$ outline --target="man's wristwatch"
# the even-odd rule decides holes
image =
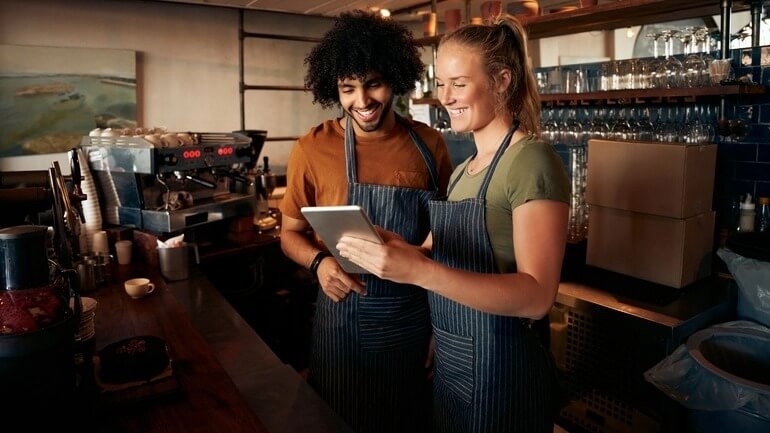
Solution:
[[[310,272],[315,276],[317,275],[317,270],[323,259],[328,257],[332,257],[330,253],[325,251],[321,251],[316,254],[311,263],[309,267]]]

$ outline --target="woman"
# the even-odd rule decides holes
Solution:
[[[553,149],[537,138],[540,104],[526,49],[526,35],[518,20],[508,15],[498,18],[494,24],[465,26],[443,37],[437,52],[436,75],[439,99],[450,115],[452,129],[458,132],[473,131],[476,153],[457,167],[450,180],[448,200],[431,202],[431,235],[422,248],[410,245],[393,233],[382,230],[384,246],[345,236],[337,246],[343,255],[381,278],[420,286],[428,290],[435,341],[434,416],[436,432],[551,432],[553,428],[553,375],[550,354],[531,330],[532,322],[547,315],[556,296],[566,240],[569,188],[563,165]]]

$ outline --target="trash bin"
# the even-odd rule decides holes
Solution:
[[[738,292],[736,309],[737,318],[751,320],[766,326],[770,327],[770,233],[738,233],[728,238],[727,249],[721,247],[717,252],[718,256],[725,262],[738,287]]]
[[[645,379],[670,397],[689,409],[688,431],[700,433],[734,432],[749,433],[770,431],[770,328],[748,321],[738,321],[721,324],[696,332],[670,355],[644,374]]]

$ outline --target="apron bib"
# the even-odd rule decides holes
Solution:
[[[552,432],[550,371],[548,353],[523,319],[485,313],[463,305],[429,291],[430,308],[436,342],[434,389],[434,431],[442,433],[520,433]],[[433,259],[448,266],[468,271],[488,273],[498,272],[486,227],[485,210],[486,192],[496,167],[518,126],[516,123],[506,135],[490,165],[476,197],[459,201],[434,201],[430,203],[431,225],[433,236]],[[464,173],[460,173],[448,190],[451,191]]]
[[[367,290],[366,297],[351,292],[341,303],[334,303],[320,289],[318,294],[308,381],[330,405],[356,432],[424,432],[431,414],[427,400],[429,393],[424,366],[430,334],[430,321],[426,291],[419,287],[382,280],[371,275],[363,275]],[[401,118],[397,116],[424,158],[432,181],[432,190],[359,183],[357,177],[353,124],[348,116],[345,133],[346,167],[348,183],[348,204],[361,205],[374,224],[400,234],[407,242],[420,244],[429,232],[428,204],[438,192],[438,178],[433,157],[422,140]]]

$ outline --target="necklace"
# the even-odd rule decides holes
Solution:
[[[498,149],[496,147],[490,151],[486,152],[482,155],[477,153],[468,163],[466,168],[468,175],[474,175],[482,171],[489,166],[496,153]],[[507,130],[500,138],[497,142],[500,146],[503,140],[507,134]]]
[[[467,173],[470,175],[474,175],[484,170],[490,164],[494,154],[489,155],[485,155],[483,159],[478,154],[468,163],[467,168]]]

